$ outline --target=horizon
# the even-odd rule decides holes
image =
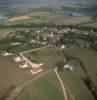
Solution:
[[[6,0],[8,1],[2,0],[4,1],[0,0],[0,4],[41,4],[54,3],[96,3],[97,1],[97,0],[34,0],[36,1],[32,0]]]

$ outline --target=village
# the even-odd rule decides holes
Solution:
[[[60,46],[60,50],[67,48],[67,44],[61,43],[60,40],[62,38],[66,35],[63,34],[75,33],[73,34],[80,34],[81,31],[77,29],[73,29],[69,28],[63,29],[58,30],[57,28],[49,28],[45,27],[41,29],[27,30],[25,31],[21,30],[23,31],[10,32],[7,37],[10,38],[15,38],[15,39],[20,41],[12,42],[11,41],[10,46],[20,46],[24,43],[22,42],[27,42],[33,45],[34,44],[39,44],[40,46],[40,48],[50,45]],[[24,55],[22,52],[25,52],[23,51],[19,53],[14,53],[10,52],[7,48],[7,50],[2,50],[1,54],[3,55],[1,56],[12,56],[14,61],[17,63],[18,63],[19,67],[20,68],[22,69],[31,68],[30,71],[30,73],[34,75],[39,73],[43,71],[42,65],[43,66],[44,64],[43,63],[37,64],[38,63],[34,63],[31,61],[26,57]],[[82,34],[86,36],[87,35],[89,35],[96,36],[97,34],[95,31],[92,30],[88,31]],[[73,70],[73,67],[67,63],[67,64],[64,65],[64,69],[69,69],[70,71]],[[80,47],[84,47],[82,45],[82,43]],[[36,49],[38,48],[33,48]],[[87,43],[86,45],[88,45]]]
[[[70,30],[70,28],[64,29],[58,31],[58,29],[54,28],[56,29],[51,29],[46,27],[44,28],[39,30],[31,31],[33,30],[19,31],[9,33],[7,37],[9,38],[13,38],[14,37],[18,39],[21,39],[25,37],[25,35],[27,35],[26,37],[28,36],[29,43],[41,44],[41,48],[46,46],[49,45],[55,45],[59,43],[59,40],[63,35],[65,32],[66,34],[70,32],[70,31],[75,32],[78,30]],[[14,62],[18,63],[19,68],[23,69],[30,68],[31,68],[30,71],[30,73],[34,75],[39,73],[43,71],[42,65],[43,66],[44,64],[42,63],[38,64],[34,63],[28,59],[28,58],[24,56],[22,52],[20,53],[13,53],[9,51],[3,50],[2,49],[1,55],[5,57],[8,56],[12,56],[13,60],[14,60]],[[22,43],[17,41],[18,42],[12,42],[11,41],[10,46],[21,46]],[[67,64],[68,65],[64,65],[64,69],[68,69],[72,70],[72,67],[71,67]],[[60,49],[61,48],[62,49],[66,48],[66,45],[61,45]],[[37,49],[36,47],[35,49]]]

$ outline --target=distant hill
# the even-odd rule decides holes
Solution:
[[[75,3],[79,2],[77,3],[82,2],[97,2],[97,0],[0,0],[0,4],[19,4],[32,3],[57,3],[66,2],[68,3],[71,2],[69,3],[73,2],[71,3],[75,2]]]

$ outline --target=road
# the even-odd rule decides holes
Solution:
[[[47,48],[52,46],[53,45],[49,45],[47,46],[38,48],[26,51],[20,53],[22,54],[29,53],[30,52],[39,50]]]
[[[67,100],[68,100],[68,98],[67,94],[66,89],[62,80],[59,75],[57,71],[57,68],[55,68],[54,71],[57,77],[58,78],[62,88],[64,95],[64,99]]]

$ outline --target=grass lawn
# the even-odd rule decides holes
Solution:
[[[30,85],[25,88],[24,89],[22,93],[18,96],[16,100],[64,100],[64,97],[63,92],[61,88],[61,86],[58,79],[57,78],[57,77],[54,72],[51,72],[41,78],[32,82]]]

